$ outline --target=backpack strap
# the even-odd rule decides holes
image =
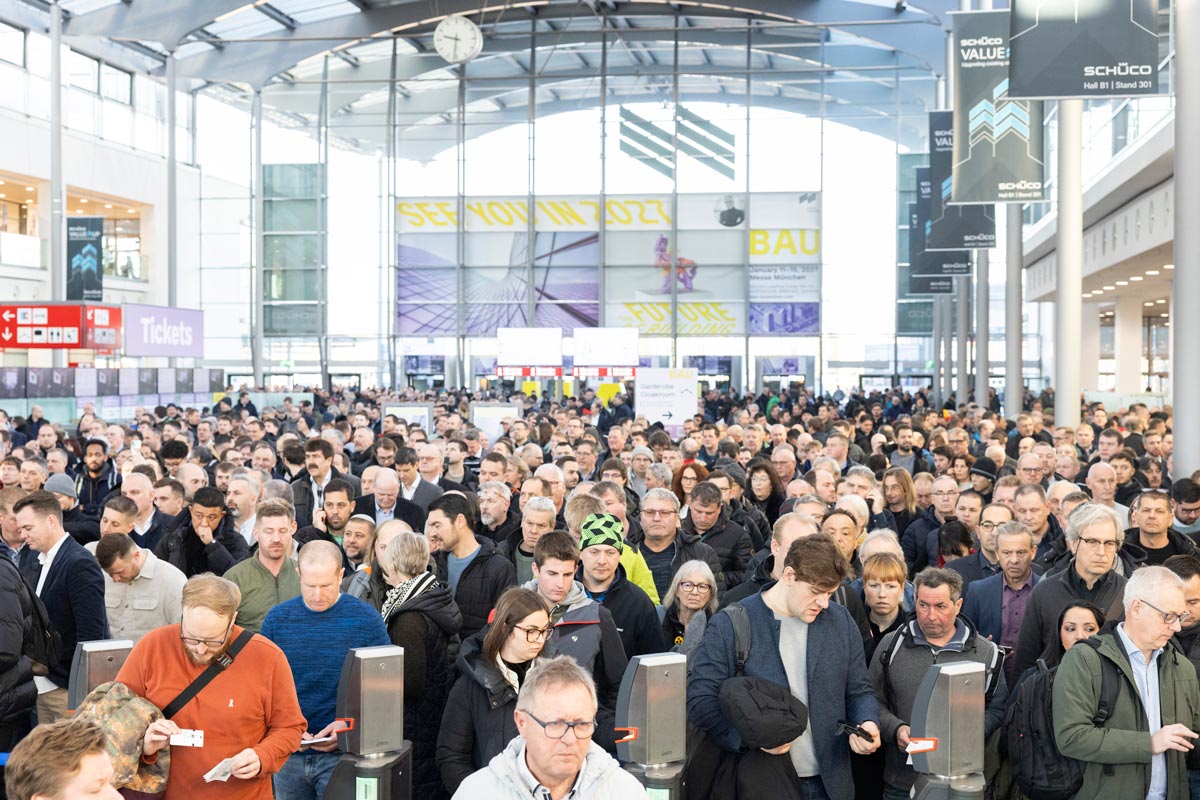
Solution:
[[[733,627],[735,647],[735,677],[743,675],[751,644],[751,626],[747,611],[740,603],[732,603],[724,609]]]
[[[885,694],[888,707],[894,711],[896,707],[894,694],[890,679],[890,666],[904,639],[910,635],[911,618],[906,618],[904,622],[894,633],[887,647],[880,656]]]
[[[243,630],[222,656],[216,659],[177,696],[163,710],[163,715],[166,719],[170,719],[176,714],[213,680],[230,665],[238,654],[254,635],[250,630]]]
[[[1100,642],[1094,636],[1082,641],[1098,653],[1101,667],[1101,688],[1099,704],[1095,715],[1092,720],[1092,724],[1097,727],[1103,727],[1112,715],[1120,688],[1120,679],[1122,672],[1111,660],[1099,654]]]

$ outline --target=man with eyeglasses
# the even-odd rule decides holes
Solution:
[[[904,532],[901,541],[910,575],[914,575],[927,565],[938,563],[938,529],[953,516],[959,493],[957,481],[951,476],[946,475],[938,477],[934,482],[931,493],[932,505],[912,522]]]
[[[1035,484],[1045,486],[1046,479],[1041,457],[1031,452],[1021,456],[1018,460],[1017,475],[1022,485]]]
[[[1058,620],[1063,608],[1076,600],[1086,600],[1104,611],[1107,618],[1116,618],[1120,613],[1120,603],[1126,580],[1114,567],[1123,538],[1119,515],[1110,508],[1094,503],[1084,503],[1071,512],[1066,538],[1067,545],[1073,556],[1062,571],[1048,576],[1035,587],[1023,619],[1014,656],[1014,675],[1019,676],[1059,640]]]
[[[191,800],[271,800],[273,776],[298,747],[307,725],[298,701],[292,671],[282,650],[261,635],[247,635],[242,646],[223,670],[171,718],[151,722],[144,736],[141,760],[152,764],[180,730],[204,731],[201,746],[172,746],[170,768],[165,797],[187,797]],[[200,575],[189,580],[182,591],[182,622],[152,630],[135,645],[116,679],[162,710],[214,661],[225,658],[235,641],[242,640],[243,629],[235,623],[241,593],[233,583],[213,575]],[[204,775],[226,758],[231,759],[232,777],[226,782],[205,782]]]
[[[1189,478],[1181,478],[1173,483],[1171,487],[1171,495],[1174,502],[1174,518],[1173,526],[1179,533],[1190,534],[1200,532],[1200,485]]]
[[[1144,565],[1162,565],[1173,555],[1200,556],[1200,549],[1190,537],[1179,533],[1171,527],[1173,516],[1173,503],[1167,490],[1145,490],[1134,497],[1131,508],[1131,520],[1135,525],[1125,532],[1125,544],[1138,546],[1145,551]]]
[[[686,533],[681,529],[679,515],[679,500],[669,489],[650,489],[643,500],[640,516],[640,530],[630,530],[627,543],[641,552],[652,575],[654,584],[660,598],[665,595],[675,574],[682,565],[690,560],[704,560],[716,576],[719,590],[723,591],[726,586],[719,557],[714,549],[701,541],[698,535]]]
[[[990,577],[1000,572],[1002,568],[996,549],[998,528],[1005,523],[1013,520],[1013,513],[1008,507],[998,504],[989,504],[982,509],[976,529],[976,537],[979,544],[977,552],[946,562],[946,568],[957,572],[963,579],[964,591],[974,582]]]
[[[1054,740],[1061,755],[1084,761],[1083,785],[1076,797],[1164,798],[1189,796],[1187,759],[1200,729],[1200,693],[1194,668],[1171,641],[1189,619],[1183,581],[1167,568],[1152,566],[1137,570],[1123,589],[1124,620],[1110,632],[1097,633],[1098,647],[1072,647],[1064,654],[1053,685]],[[1103,682],[1102,659],[1112,663],[1119,673],[1118,694],[1110,717],[1101,727],[1094,724]]]
[[[484,768],[467,777],[454,795],[455,800],[554,800],[568,797],[574,800],[647,799],[646,789],[594,740],[598,706],[596,690],[589,674],[568,656],[557,656],[531,669],[521,687],[514,714],[518,735]]]

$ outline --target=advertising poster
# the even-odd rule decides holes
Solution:
[[[1015,0],[1011,3],[1010,34],[1009,97],[1030,99],[1047,98],[1126,97],[1159,94],[1159,51],[1158,20],[1159,4],[1157,0],[1091,0],[1083,4],[1076,0]]]
[[[925,245],[926,250],[991,249],[996,246],[995,205],[974,205],[960,206],[950,205],[952,184],[953,146],[954,139],[953,111],[929,111],[929,130],[930,150],[929,179],[931,192],[930,203],[930,223]]]
[[[930,275],[912,275],[910,279],[910,292],[914,295],[947,294],[954,294],[954,278]]]
[[[953,13],[954,129],[951,203],[982,204],[1039,201],[1045,199],[1045,166],[1043,160],[1043,106],[1038,100],[1008,100],[1008,53],[1009,19],[1007,10]]]
[[[67,260],[67,300],[98,302],[102,300],[103,289],[102,266],[103,231],[104,217],[72,217],[67,220],[66,256]]]

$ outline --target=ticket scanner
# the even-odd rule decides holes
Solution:
[[[348,726],[338,734],[339,747],[343,754],[332,775],[324,796],[326,800],[408,800],[411,796],[412,745],[403,739],[404,665],[404,648],[392,645],[351,649],[345,656],[339,683],[336,708],[337,718]]]
[[[616,710],[616,730],[627,734],[617,741],[618,758],[656,800],[680,800],[683,796],[683,776],[686,752],[686,655],[667,653],[635,656],[629,663],[620,686]]]
[[[975,661],[930,666],[917,693],[910,725],[910,754],[917,778],[910,796],[915,800],[981,800],[985,797],[984,760],[985,748],[984,731],[986,671],[984,665]]]
[[[92,690],[104,683],[114,681],[133,648],[134,643],[129,640],[97,640],[77,643],[69,677],[68,692],[68,709],[77,709]]]

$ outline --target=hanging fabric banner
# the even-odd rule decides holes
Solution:
[[[931,190],[928,235],[924,246],[928,250],[992,249],[996,245],[995,205],[950,205],[952,182],[953,148],[953,111],[929,111],[930,165],[929,169]]]
[[[67,220],[66,252],[67,264],[67,286],[66,299],[98,302],[103,299],[103,281],[102,262],[104,217],[74,217]]]
[[[1159,94],[1159,69],[1158,0],[1089,0],[1085,4],[1074,0],[1011,0],[1009,98],[1060,98],[1125,97]]]
[[[954,42],[952,67],[954,71],[952,203],[980,204],[1040,201],[1046,199],[1045,186],[1043,107],[1041,101],[1007,100],[1009,19],[1007,10],[953,13]]]

